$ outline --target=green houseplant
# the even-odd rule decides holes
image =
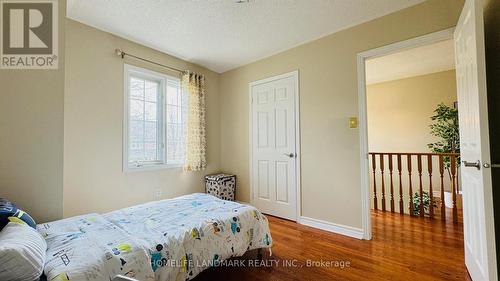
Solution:
[[[427,145],[431,152],[438,153],[460,153],[459,123],[458,116],[458,108],[448,106],[443,103],[439,103],[434,111],[435,115],[431,116],[431,120],[434,121],[430,126],[430,134],[438,138],[437,142],[430,143]],[[427,192],[423,192],[423,202],[420,202],[420,196],[417,192],[412,196],[413,208],[413,215],[420,215],[420,204],[424,204],[424,211],[428,212],[430,204],[436,205],[430,194]],[[451,165],[451,156],[444,156],[443,159],[444,166],[451,181],[452,180]],[[460,158],[459,156],[454,159],[457,168],[460,164]]]
[[[420,201],[420,197],[419,193],[415,192],[412,199],[413,207],[413,215],[417,216],[420,215],[420,206],[421,202]],[[424,191],[423,194],[423,199],[424,213],[428,213],[430,204],[431,204],[430,199],[429,193],[426,191]]]
[[[435,153],[460,153],[459,125],[458,116],[458,108],[448,106],[441,102],[434,111],[435,115],[430,118],[434,123],[430,125],[430,134],[439,138],[436,142],[427,145],[430,150]],[[449,156],[445,156],[443,158],[445,170],[446,169],[451,180],[452,177],[450,169],[451,165],[451,160]],[[456,157],[456,165],[459,166],[460,162],[460,157]]]

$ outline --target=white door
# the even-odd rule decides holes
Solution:
[[[465,4],[454,34],[456,63],[457,89],[459,112],[461,152],[462,167],[461,172],[463,191],[463,213],[465,261],[468,270],[473,280],[497,280],[497,274],[495,250],[492,192],[489,147],[485,62],[483,11],[481,0],[466,0]]]
[[[251,105],[251,162],[252,203],[264,213],[292,220],[297,220],[297,188],[296,181],[297,171],[296,126],[296,99],[297,72],[250,83]]]

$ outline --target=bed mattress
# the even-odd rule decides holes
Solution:
[[[248,205],[222,200],[206,194],[196,193],[172,199],[152,202],[103,214],[90,214],[38,225],[37,229],[45,238],[48,244],[47,259],[44,272],[48,280],[79,280],[86,281],[109,280],[119,274],[142,280],[190,280],[206,268],[214,266],[226,259],[243,255],[248,250],[271,247],[272,243],[267,220],[257,209]]]

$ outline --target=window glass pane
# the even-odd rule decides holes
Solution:
[[[167,155],[169,163],[175,163],[179,162],[184,159],[184,155],[181,152],[179,143],[175,142],[169,142],[168,145],[167,149],[168,153]]]
[[[174,161],[174,155],[175,149],[173,145],[173,143],[169,142],[167,145],[167,160],[170,164],[171,163],[173,159]]]
[[[177,117],[179,121],[178,123],[181,124],[185,123],[186,117],[185,115],[184,117],[183,107],[181,106],[178,107],[177,116],[179,117]]]
[[[144,125],[143,121],[131,121],[129,131],[129,162],[133,162],[143,160],[144,155],[143,134],[144,130],[143,129],[143,125]]]
[[[180,123],[181,121],[179,118],[179,107],[171,105],[167,105],[167,123]]]
[[[167,88],[167,104],[176,105],[178,105],[179,104],[178,99],[178,95],[179,89],[170,85],[168,85]]]
[[[145,120],[149,121],[153,121],[157,120],[157,104],[155,103],[149,102],[145,102]]]
[[[140,99],[144,99],[144,80],[139,78],[131,77],[130,82],[130,97],[133,98]]]
[[[166,148],[167,154],[167,163],[172,164],[183,164],[185,157],[185,137],[187,109],[187,100],[184,95],[180,90],[179,84],[174,81],[169,81],[167,88],[167,101],[166,114],[167,128],[166,126],[167,142]]]
[[[156,141],[152,142],[146,142],[144,143],[145,147],[145,155],[144,160],[147,161],[151,161],[158,160],[157,153],[157,145]]]
[[[147,141],[156,142],[157,140],[157,122],[155,121],[148,121],[146,122],[145,123],[144,136],[144,140]]]
[[[156,102],[157,100],[158,93],[159,83],[151,81],[146,81],[145,86],[145,100],[147,101]]]
[[[175,129],[174,126],[176,125],[172,124],[168,124],[167,122],[167,142],[171,142],[174,138]]]
[[[155,161],[156,163],[164,158],[161,152],[162,150],[159,144],[159,136],[163,135],[162,131],[163,125],[163,121],[158,114],[158,103],[161,83],[154,79],[130,77],[129,102],[129,114],[128,119],[129,123],[128,134],[128,163]]]
[[[129,154],[129,162],[134,162],[143,160],[144,151],[143,149],[142,142],[140,143],[136,143],[132,142],[130,143]]]
[[[184,161],[185,153],[184,142],[177,142],[173,141],[175,142],[169,142],[167,145],[167,158],[169,163],[181,163]]]
[[[143,120],[144,114],[144,102],[140,100],[132,99],[130,101],[130,119],[133,120]]]
[[[129,131],[130,139],[133,140],[137,141],[141,141],[143,140],[144,128],[144,122],[142,121],[131,120],[130,123],[130,133]]]
[[[177,137],[178,135],[177,141],[182,142],[184,142],[185,135],[184,134],[185,130],[184,129],[185,126],[183,124],[179,124],[177,128]]]
[[[179,89],[176,91],[177,101],[177,105],[180,106],[182,105],[182,101],[181,92]]]
[[[129,124],[129,142],[127,145],[129,149],[128,161],[131,163],[138,162],[146,162],[163,163],[163,158],[167,164],[182,164],[185,157],[185,139],[187,108],[187,100],[184,93],[180,90],[180,84],[178,80],[165,77],[165,85],[155,76],[145,71],[144,74],[137,74],[137,77],[130,76],[129,103],[129,114],[128,118]],[[165,90],[165,99],[160,105],[160,91]],[[162,146],[165,140],[165,147]]]

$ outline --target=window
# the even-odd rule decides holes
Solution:
[[[125,69],[124,148],[124,170],[141,170],[154,168],[179,167],[184,163],[185,155],[185,142],[187,102],[180,88],[180,79],[125,64]]]

